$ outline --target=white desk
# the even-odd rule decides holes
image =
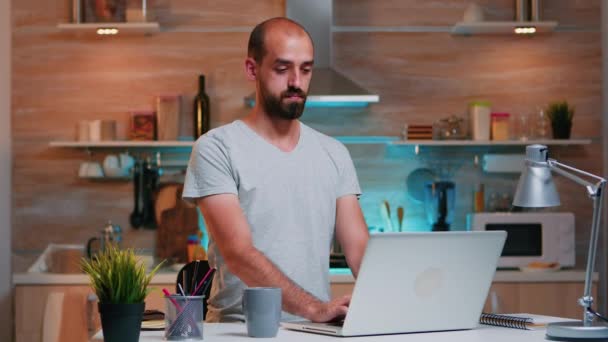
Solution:
[[[546,329],[533,331],[508,328],[503,328],[480,325],[478,329],[471,330],[429,333],[403,334],[347,338],[355,342],[374,341],[437,342],[441,341],[458,342],[521,342],[544,341]],[[272,339],[250,338],[246,335],[246,326],[241,323],[204,323],[204,341],[229,341],[234,342],[245,341],[250,342],[267,340],[272,341],[298,342],[311,341],[322,341],[345,342],[344,338],[328,336],[292,331],[280,328],[277,337]],[[142,331],[139,342],[147,342],[164,341],[162,331]],[[101,331],[91,341],[103,342]]]

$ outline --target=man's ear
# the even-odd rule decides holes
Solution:
[[[245,61],[245,71],[248,79],[254,82],[257,78],[257,65],[256,61],[252,58],[251,57],[247,57]]]

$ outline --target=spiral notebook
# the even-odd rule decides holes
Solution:
[[[578,320],[573,319],[550,316],[525,313],[503,314],[482,313],[480,319],[480,324],[527,330],[537,330],[546,328],[546,325],[550,323],[565,322],[576,321]]]

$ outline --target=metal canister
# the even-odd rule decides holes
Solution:
[[[528,0],[515,0],[515,21],[529,21],[530,19],[530,4]]]

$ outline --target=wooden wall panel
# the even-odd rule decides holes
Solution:
[[[71,11],[70,0],[51,0],[47,1],[33,0],[12,0],[11,5],[13,32],[18,32],[27,29],[37,28],[45,26],[49,27],[53,27],[59,22],[65,21],[69,18]]]
[[[426,1],[406,0],[334,0],[334,26],[371,26],[375,27],[390,26],[452,26],[457,22],[462,21],[465,10],[470,3],[475,2],[482,8],[486,21],[509,21],[514,19],[514,0],[481,0],[477,1],[463,0],[430,0]],[[542,2],[541,20],[557,20],[560,26],[578,26],[599,29],[600,21],[600,0],[546,0]]]
[[[69,19],[69,0],[13,0],[13,189],[13,262],[15,271],[23,270],[49,242],[82,243],[110,219],[125,228],[125,244],[142,248],[153,248],[154,231],[130,230],[127,219],[133,207],[131,183],[94,183],[77,178],[78,165],[88,158],[101,161],[108,150],[90,156],[79,150],[48,148],[48,141],[74,139],[78,120],[113,119],[119,121],[121,136],[125,137],[129,110],[153,108],[155,94],[177,93],[183,95],[182,135],[190,133],[190,105],[199,73],[207,74],[207,91],[211,99],[213,127],[244,116],[243,96],[253,92],[253,85],[247,82],[242,69],[249,29],[260,20],[284,14],[284,0],[240,1],[150,0],[150,8],[163,27],[161,33],[149,36],[98,37],[59,32],[54,25]],[[599,1],[543,1],[545,18],[558,20],[567,31],[535,37],[495,36],[454,37],[445,32],[333,32],[334,67],[381,96],[381,102],[366,108],[307,109],[304,122],[330,135],[399,135],[403,123],[429,123],[449,115],[464,115],[468,101],[480,98],[491,100],[496,110],[528,114],[551,100],[567,98],[577,109],[573,136],[601,138],[601,48],[599,28]],[[457,213],[454,226],[463,230],[467,213],[471,210],[473,187],[480,181],[487,183],[487,193],[512,191],[517,175],[487,175],[472,163],[473,156],[485,153],[485,149],[459,149],[427,150],[417,157],[411,148],[376,145],[349,145],[364,192],[361,201],[368,226],[382,226],[377,207],[384,198],[391,202],[391,208],[406,207],[406,229],[427,229],[424,207],[409,196],[404,182],[411,170],[445,159],[457,184]],[[334,0],[334,25],[364,27],[402,26],[406,28],[425,26],[449,27],[460,20],[469,1],[353,0]],[[577,261],[582,268],[591,211],[578,186],[559,181],[560,190],[574,194],[562,197],[563,209],[577,213]],[[601,172],[601,147],[596,139],[591,146],[551,149],[554,156],[593,172]],[[513,15],[512,0],[478,0],[490,20],[510,20]]]
[[[233,0],[214,1],[210,0],[148,0],[149,16],[149,21],[158,21],[161,25],[163,30],[169,30],[181,27],[191,27],[204,30],[209,29],[221,30],[230,27],[241,27],[250,28],[259,22],[268,18],[284,15],[284,0],[268,0],[248,2]],[[59,22],[71,22],[71,0],[52,0],[48,1],[34,0],[12,0],[12,7],[13,27],[20,29],[25,29],[34,27],[49,26],[53,27]]]
[[[361,0],[334,0],[334,25],[342,26],[451,26],[456,22],[461,21],[465,10],[470,1],[464,0],[433,0],[427,1],[405,0],[381,0],[377,1]],[[510,20],[513,16],[513,0],[483,0],[477,2],[483,9],[487,20]]]
[[[369,89],[380,94],[381,102],[372,106],[373,115],[380,116],[390,124],[396,121],[430,123],[438,118],[465,112],[468,101],[481,98],[492,101],[493,109],[517,114],[530,113],[538,106],[542,106],[552,100],[564,98],[571,99],[577,110],[573,132],[574,136],[599,136],[601,75],[597,72],[601,67],[601,57],[600,34],[595,32],[579,33],[566,32],[536,37],[496,36],[455,37],[445,33],[375,33],[334,33],[335,58],[334,63],[337,69],[348,75]],[[398,134],[401,125],[388,125],[384,129],[386,133]],[[374,134],[381,134],[383,128],[366,127]]]
[[[258,23],[271,17],[277,16],[281,16],[285,13],[284,0],[271,0],[244,2],[240,0],[219,1],[209,0],[152,0],[150,5],[154,10],[155,16],[161,24],[169,29],[182,27],[186,26],[206,29],[217,28],[221,29],[230,26],[251,28]]]
[[[528,37],[504,35],[462,37],[440,32],[381,32],[383,26],[403,26],[404,30],[416,26],[450,26],[460,19],[468,1],[356,1],[356,5],[350,1],[335,0],[334,5],[334,24],[347,31],[349,26],[363,28],[361,32],[334,32],[334,66],[365,87],[381,95],[381,102],[363,110],[308,110],[307,119],[315,127],[338,136],[346,123],[355,134],[398,135],[404,123],[419,123],[430,124],[439,118],[466,114],[466,105],[470,100],[485,99],[493,102],[493,109],[518,115],[522,113],[531,114],[552,100],[567,99],[577,108],[572,136],[596,138],[591,146],[551,148],[552,155],[578,167],[597,173],[602,173],[601,135],[601,49],[599,27],[599,2],[544,1],[543,18],[556,20],[573,31]],[[517,175],[499,175],[483,174],[473,163],[473,156],[487,153],[487,149],[427,149],[417,156],[407,148],[387,147],[383,160],[369,160],[369,151],[359,147],[350,147],[363,188],[362,204],[369,209],[365,213],[369,225],[383,226],[377,207],[384,198],[390,201],[392,209],[402,204],[406,209],[406,229],[417,230],[427,224],[423,204],[415,201],[407,193],[405,180],[411,171],[445,159],[445,167],[453,169],[452,178],[456,184],[456,213],[452,227],[462,230],[466,224],[466,214],[472,210],[472,191],[479,182],[486,184],[486,199],[494,192],[498,194],[514,192]],[[577,265],[584,268],[591,216],[591,206],[580,187],[558,178],[557,183],[562,196],[562,206],[554,210],[573,211],[577,218]],[[497,20],[510,20],[513,1],[481,1],[487,16]],[[504,149],[503,153],[516,151]]]
[[[79,179],[77,175],[80,163],[89,159],[102,161],[108,151],[95,152],[90,157],[82,150],[48,148],[49,140],[75,140],[77,123],[81,120],[112,119],[119,123],[119,138],[126,138],[130,110],[154,109],[155,96],[161,94],[182,94],[182,120],[179,133],[185,137],[191,134],[191,102],[197,88],[197,74],[204,73],[207,78],[207,92],[211,98],[212,126],[217,126],[242,116],[248,111],[243,105],[243,98],[255,89],[244,77],[243,66],[249,30],[258,22],[284,13],[283,0],[256,1],[245,5],[239,1],[149,1],[150,8],[161,23],[162,33],[151,35],[128,35],[109,37],[59,32],[55,24],[69,20],[70,6],[67,0],[48,1],[26,0],[14,2],[13,11],[13,119],[12,123],[14,160],[13,196],[14,220],[13,230],[14,270],[20,271],[26,268],[35,256],[50,243],[83,243],[97,232],[109,218],[125,230],[125,245],[141,248],[153,248],[154,230],[130,230],[128,220],[133,207],[132,186],[127,182],[111,182],[97,183]]]

